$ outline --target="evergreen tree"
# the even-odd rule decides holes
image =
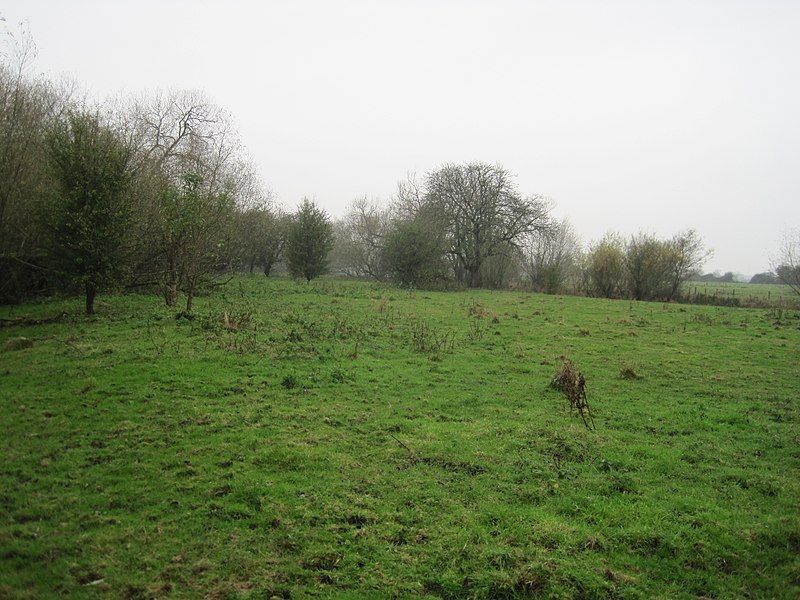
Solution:
[[[129,227],[130,211],[126,196],[130,182],[130,150],[115,132],[104,126],[96,115],[75,113],[68,116],[56,125],[47,138],[48,157],[56,189],[48,220],[51,237],[52,264],[69,283],[85,292],[87,314],[94,314],[94,299],[98,291],[119,281],[124,270],[125,262],[123,242]]]
[[[327,272],[327,256],[333,246],[333,232],[332,225],[326,213],[311,201],[305,198],[293,217],[289,229],[286,251],[286,261],[291,275],[295,277],[303,277],[308,281]]]

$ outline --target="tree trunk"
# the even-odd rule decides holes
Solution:
[[[480,267],[469,267],[468,270],[469,287],[474,288],[480,287],[481,283],[480,271]]]
[[[164,287],[164,296],[165,302],[168,307],[172,307],[176,306],[178,293],[177,286],[177,281],[173,280],[166,283]]]
[[[264,275],[268,277],[270,276],[271,269],[273,264],[269,261],[268,261],[264,263]]]
[[[168,277],[163,290],[165,302],[168,307],[174,307],[177,302],[179,277],[177,271],[175,258],[172,256],[168,257],[167,273]]]
[[[250,259],[249,266],[249,274],[252,275],[254,270],[255,262],[255,257],[253,257]]]
[[[85,303],[87,315],[94,315],[94,302],[96,294],[96,287],[90,283],[86,285],[86,303]]]
[[[187,294],[186,309],[185,311],[187,314],[191,312],[192,308],[193,298],[193,291],[191,290],[187,290]]]

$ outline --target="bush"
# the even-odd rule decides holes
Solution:
[[[284,376],[280,384],[285,388],[289,390],[293,389],[299,385],[298,378],[293,374],[289,374]]]
[[[439,238],[418,220],[398,222],[387,237],[384,249],[384,260],[391,277],[394,282],[400,285],[410,287],[426,287],[444,279],[446,271],[443,246]]]

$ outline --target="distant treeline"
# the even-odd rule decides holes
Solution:
[[[732,272],[726,272],[722,274],[718,272],[714,273],[708,273],[701,275],[697,275],[691,278],[693,282],[716,283],[734,283],[769,284],[784,284],[792,279],[792,268],[788,265],[781,265],[777,267],[776,272],[763,272],[755,274],[747,280],[743,279]]]
[[[364,199],[354,201],[346,217],[335,222],[336,242],[331,260],[334,271],[345,275],[391,281],[411,286],[522,287],[548,293],[572,293],[613,298],[676,300],[682,295],[683,283],[695,274],[709,254],[697,232],[689,230],[665,239],[644,232],[626,238],[613,233],[585,247],[566,220],[554,221],[549,218],[549,204],[539,196],[522,196],[503,167],[475,163],[463,165],[448,165],[419,181],[414,178],[400,184],[396,198],[384,205]]]

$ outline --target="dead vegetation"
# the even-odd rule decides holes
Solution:
[[[455,345],[455,334],[451,331],[433,327],[427,323],[422,321],[413,321],[410,326],[411,344],[415,351],[421,353],[428,353],[434,355],[438,355],[445,352],[452,352]]]
[[[247,328],[250,324],[252,316],[252,312],[229,312],[228,310],[224,311],[221,319],[223,328],[230,331],[238,331]]]
[[[53,323],[61,321],[67,316],[67,312],[62,312],[54,316],[38,318],[23,317],[11,318],[0,318],[0,328],[18,326],[32,326]]]
[[[468,309],[468,316],[477,318],[479,319],[484,318],[490,315],[490,312],[481,304],[474,300],[473,300],[471,304]]]
[[[16,337],[7,340],[4,344],[3,347],[5,351],[16,351],[25,349],[33,347],[34,341],[31,339],[24,337]]]
[[[636,371],[636,366],[631,363],[623,363],[620,368],[619,377],[626,380],[637,380],[643,377]]]
[[[562,392],[569,402],[570,410],[575,410],[580,416],[587,429],[595,429],[592,413],[588,403],[586,392],[586,381],[582,373],[576,369],[569,359],[563,358],[562,364],[551,380],[550,386]]]
[[[433,466],[454,473],[459,473],[473,476],[482,474],[487,472],[485,467],[479,464],[465,461],[454,460],[447,458],[435,456],[422,456],[416,452],[408,445],[390,433],[389,436],[406,450],[409,461],[413,464],[423,464],[429,466]]]

